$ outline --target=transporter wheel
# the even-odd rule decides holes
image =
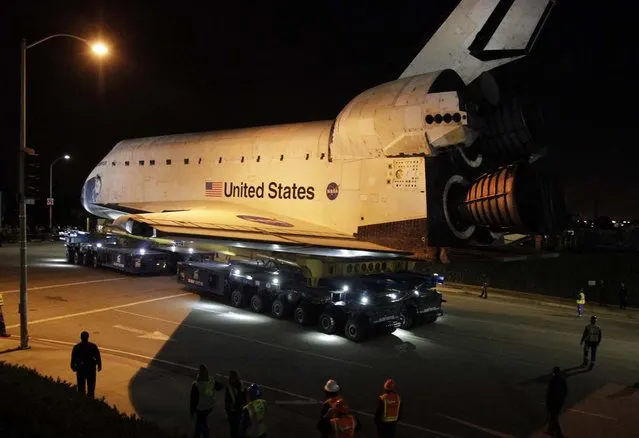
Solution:
[[[383,326],[378,330],[380,334],[390,334],[394,333],[397,329],[397,327],[393,326]]]
[[[318,325],[319,323],[319,328],[323,333],[330,334],[334,334],[336,330],[336,321],[334,317],[328,313],[325,312],[320,315]]]
[[[243,291],[239,289],[234,289],[231,294],[231,303],[233,307],[240,308],[245,307],[246,303],[246,300],[245,295]]]
[[[74,252],[70,250],[67,250],[67,260],[69,263],[73,263],[74,261]]]
[[[310,322],[310,315],[308,309],[304,306],[300,305],[295,308],[294,315],[293,319],[294,317],[295,322],[301,325],[308,325]]]
[[[253,312],[257,313],[261,313],[264,309],[264,298],[261,294],[257,293],[253,295],[252,296],[250,300],[250,307]]]
[[[84,253],[82,259],[82,264],[85,266],[89,266],[90,264],[91,259],[90,258],[90,254],[86,253]]]
[[[73,260],[74,264],[79,265],[81,262],[80,254],[77,252],[76,251],[73,255]]]
[[[345,329],[345,336],[350,340],[355,342],[359,342],[365,339],[367,333],[367,329],[366,325],[361,320],[357,319],[350,319],[346,322]]]
[[[273,301],[271,308],[272,315],[276,318],[281,319],[287,316],[287,308],[284,302],[279,298],[278,298]]]
[[[401,313],[401,328],[407,330],[413,327],[417,321],[417,314],[415,308],[410,306],[403,309]]]
[[[430,314],[422,315],[421,318],[421,322],[425,324],[429,324],[433,323],[438,319],[438,315],[434,313],[428,313]]]
[[[100,266],[99,259],[97,254],[93,254],[92,259],[92,264],[93,268],[99,268]]]

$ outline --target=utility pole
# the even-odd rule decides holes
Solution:
[[[19,305],[20,321],[20,348],[25,349],[29,348],[28,341],[28,328],[27,324],[28,320],[27,285],[27,227],[25,173],[26,147],[26,60],[27,44],[25,39],[21,40],[21,87],[20,91],[21,99],[20,126],[19,177],[19,217],[20,239],[20,301]]]

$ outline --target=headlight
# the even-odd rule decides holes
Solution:
[[[233,275],[238,276],[242,273],[241,272],[239,269],[234,269],[233,271]]]
[[[349,290],[349,286],[345,284],[345,285],[342,286],[342,291],[347,292]]]
[[[142,249],[139,250],[139,254],[141,255],[145,255],[146,251],[143,247]]]
[[[388,297],[392,300],[398,299],[397,298],[397,294],[393,293],[389,293],[391,294],[387,294],[387,298]]]
[[[365,296],[363,296],[362,298],[361,296],[360,303],[363,305],[367,305],[369,302],[369,298]]]
[[[97,243],[97,247],[100,248],[102,247],[102,243]]]
[[[246,278],[248,280],[253,280],[253,277],[249,275],[247,275]]]
[[[279,278],[275,277],[271,279],[271,281],[273,285],[278,285],[279,283]]]

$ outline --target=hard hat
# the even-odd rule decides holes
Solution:
[[[597,320],[597,316],[593,315],[592,317],[591,315],[590,321],[591,319],[591,323],[595,323]]]
[[[326,392],[335,393],[339,392],[340,388],[340,387],[336,381],[332,379],[331,379],[326,382],[324,389]]]
[[[344,399],[341,399],[336,402],[334,409],[339,413],[344,414],[348,414],[350,409],[348,405]]]
[[[251,384],[247,390],[247,395],[252,398],[256,399],[262,396],[261,390],[257,384]]]
[[[387,379],[384,384],[384,389],[390,391],[394,391],[396,390],[396,386],[394,381],[391,379]]]

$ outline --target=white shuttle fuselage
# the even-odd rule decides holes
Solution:
[[[512,206],[515,195],[505,187],[514,182],[515,171],[488,170],[495,177],[485,178],[479,194],[473,177],[457,171],[445,176],[448,182],[435,190],[428,187],[428,176],[435,163],[428,165],[428,160],[455,151],[476,174],[482,156],[470,160],[463,154],[483,136],[486,118],[465,82],[482,72],[475,58],[467,71],[443,70],[404,77],[368,90],[353,99],[334,120],[244,129],[125,140],[117,144],[91,172],[83,190],[83,205],[89,212],[113,220],[124,228],[127,221],[141,222],[157,230],[170,233],[249,240],[259,233],[259,241],[284,238],[301,245],[330,245],[330,238],[354,238],[415,252],[426,247],[429,203],[444,204],[436,219],[447,224],[457,238],[472,236],[476,224],[501,229],[524,223],[516,206]],[[471,6],[498,9],[501,2],[494,0],[463,1],[454,14],[478,14]],[[483,76],[483,99],[490,101],[489,78]],[[454,184],[475,194],[454,197]],[[447,21],[440,30],[459,33]],[[476,22],[469,34],[476,35],[480,27]],[[545,1],[526,0],[521,3],[549,3]],[[415,59],[425,63],[423,52]],[[320,238],[329,238],[328,243],[317,243]],[[418,68],[413,61],[410,67],[411,72]],[[452,37],[448,44],[459,44]]]

